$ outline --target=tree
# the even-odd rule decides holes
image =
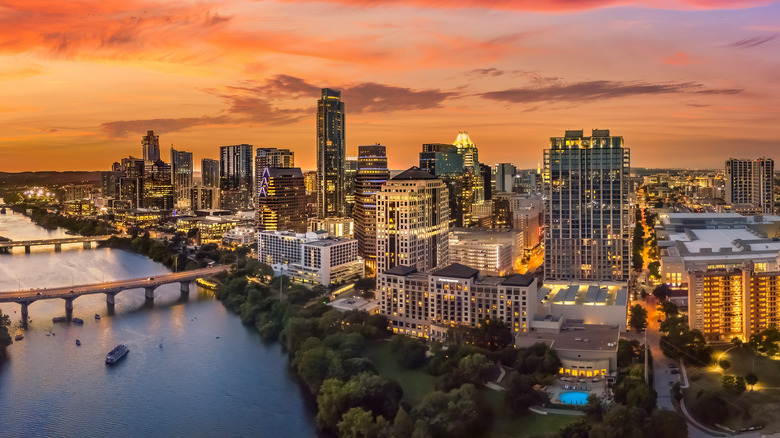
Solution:
[[[688,437],[688,430],[686,421],[675,411],[660,409],[654,411],[651,416],[650,421],[651,427],[648,429],[652,432],[645,437],[658,438],[684,438]]]
[[[426,346],[422,341],[402,335],[396,335],[392,340],[391,348],[396,354],[399,363],[403,368],[410,369],[414,369],[420,367],[425,361],[425,354],[427,350]]]
[[[388,432],[389,426],[386,420],[381,415],[375,419],[371,413],[359,407],[355,407],[348,410],[342,417],[337,425],[340,437],[349,438],[382,438],[388,436]]]
[[[529,407],[535,405],[548,401],[547,395],[533,388],[535,382],[533,377],[513,371],[507,377],[505,384],[507,390],[504,397],[507,404],[511,411],[516,414],[521,414],[526,412]]]
[[[678,308],[675,304],[670,301],[664,301],[661,305],[661,310],[665,315],[666,318],[669,318],[671,316],[676,315],[680,312]]]
[[[727,360],[725,359],[721,359],[718,363],[719,366],[725,371],[729,368],[731,367],[731,363]]]
[[[631,314],[629,321],[629,325],[636,331],[644,330],[647,326],[647,311],[641,305],[637,304],[630,308]]]
[[[755,373],[751,372],[749,372],[744,378],[745,383],[751,386],[751,391],[753,391],[754,385],[759,381],[758,377]]]
[[[2,313],[0,309],[0,362],[5,357],[5,353],[6,347],[12,344],[12,339],[9,332],[8,327],[12,324],[9,316]]]
[[[724,390],[738,395],[743,393],[746,389],[744,377],[740,376],[728,375],[724,375],[721,380],[722,385]]]
[[[665,301],[670,296],[671,292],[671,288],[665,283],[655,287],[652,293],[655,297],[661,301]]]
[[[603,421],[603,415],[604,411],[601,398],[597,395],[592,393],[587,396],[587,403],[585,406],[585,413],[592,421],[597,423]]]

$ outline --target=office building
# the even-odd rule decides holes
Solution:
[[[315,200],[316,202],[317,186],[317,171],[308,171],[304,173],[304,182],[307,195],[315,195]]]
[[[146,135],[142,137],[142,155],[144,161],[150,161],[155,162],[161,159],[159,143],[159,135],[155,135],[153,130],[149,130]]]
[[[258,260],[271,266],[277,275],[288,275],[293,281],[302,283],[327,285],[356,279],[363,276],[363,262],[357,252],[357,241],[353,239],[329,237],[324,231],[317,232],[297,233],[274,231],[260,231],[258,235]]]
[[[495,188],[497,192],[513,192],[517,170],[513,164],[509,163],[500,163],[496,165],[494,173],[495,177]]]
[[[153,162],[145,162],[145,167],[143,180],[143,200],[142,205],[144,209],[169,211],[174,209],[174,186],[171,180],[171,165],[160,160]]]
[[[727,161],[725,166],[726,184],[726,201],[731,204],[752,204],[763,213],[774,213],[774,160],[767,158],[759,158],[755,160],[731,158]]]
[[[269,230],[290,231],[298,233],[306,233],[306,196],[303,178],[303,174],[299,168],[286,168],[264,167],[260,179],[260,185],[256,201],[257,207],[256,212],[257,228],[262,231]]]
[[[387,317],[389,326],[393,332],[435,340],[445,340],[449,329],[456,326],[477,327],[484,319],[499,319],[510,326],[513,335],[527,333],[530,328],[529,322],[535,313],[536,299],[536,281],[533,276],[516,274],[508,277],[479,277],[479,270],[455,263],[430,272],[419,272],[413,268],[399,265],[377,274],[377,293],[380,303],[381,314]]]
[[[201,162],[201,179],[203,187],[214,187],[218,188],[220,183],[220,164],[218,160],[204,158]]]
[[[255,168],[261,170],[266,167],[287,168],[295,167],[294,152],[288,149],[270,148],[257,148],[256,151],[255,164]]]
[[[480,164],[481,174],[483,182],[484,192],[484,200],[487,201],[491,200],[493,195],[495,191],[493,187],[493,178],[492,169],[490,165],[484,164]]]
[[[544,151],[545,235],[545,279],[571,281],[627,281],[629,277],[631,217],[629,195],[630,152],[624,145],[623,137],[610,136],[609,130],[594,130],[591,137],[585,137],[582,130],[566,131],[565,137],[550,137],[550,148]]]
[[[359,146],[358,161],[358,168],[355,178],[355,204],[353,210],[353,215],[355,226],[355,237],[358,241],[358,250],[360,255],[365,261],[367,266],[372,270],[376,269],[376,235],[377,194],[381,189],[382,185],[387,182],[389,175],[387,165],[386,146],[376,145]]]
[[[192,152],[178,151],[171,147],[171,167],[174,196],[174,200],[176,208],[182,210],[187,210],[191,208],[191,191],[193,187],[193,156]]]
[[[252,156],[253,152],[252,145],[247,144],[220,146],[220,174],[221,208],[233,210],[246,210],[252,207],[253,180],[252,165]]]
[[[329,89],[322,89],[321,99],[318,100],[317,117],[317,199],[318,217],[344,217],[346,212],[345,201],[346,182],[345,177],[345,156],[346,152],[345,133],[345,106],[341,99],[340,92]]]
[[[119,199],[119,182],[123,174],[119,171],[101,171],[101,194],[104,199]]]
[[[545,281],[537,293],[537,304],[536,308],[541,321],[548,316],[589,324],[619,327],[621,332],[625,332],[627,328],[628,294],[628,289],[625,282],[567,282]]]
[[[314,217],[308,219],[307,231],[312,232],[323,231],[332,237],[341,237],[354,238],[355,226],[353,218],[347,217],[320,218]]]
[[[204,210],[219,209],[219,187],[204,186],[202,182],[195,182],[190,192],[190,204],[192,210]]]
[[[351,155],[346,157],[345,166],[345,214],[347,217],[351,217],[355,202],[355,179],[358,168],[358,156]]]
[[[448,251],[449,243],[448,239],[449,221],[448,193],[443,181],[417,167],[413,167],[389,179],[377,194],[377,272],[383,272],[399,265],[410,267],[422,271],[428,271],[447,264],[449,259]]]
[[[225,234],[239,226],[239,222],[235,217],[221,216],[204,216],[200,217],[192,217],[177,219],[176,231],[186,233],[194,229],[198,230],[196,239],[200,244],[213,243],[221,243]]]

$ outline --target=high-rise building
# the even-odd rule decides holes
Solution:
[[[203,158],[201,164],[201,174],[202,186],[207,187],[219,187],[220,177],[220,164],[218,160]]]
[[[288,149],[268,148],[256,148],[254,171],[255,194],[259,197],[262,182],[263,172],[266,167],[281,168],[294,168],[294,153]]]
[[[355,179],[355,203],[352,214],[355,224],[355,237],[358,241],[358,252],[372,270],[376,269],[376,235],[377,194],[381,189],[382,185],[387,182],[389,175],[387,165],[386,146],[377,144],[358,147],[358,167]]]
[[[318,217],[340,217],[346,214],[345,197],[346,184],[345,177],[345,155],[346,151],[345,134],[345,106],[341,99],[339,91],[328,89],[322,89],[321,98],[318,102],[317,117],[317,193]]]
[[[500,163],[495,165],[495,189],[499,192],[512,192],[515,183],[516,167],[510,163]]]
[[[745,159],[729,159],[726,163],[725,169],[726,179],[726,202],[733,204],[753,204],[764,213],[774,213],[774,163],[773,159],[763,157],[755,160]]]
[[[447,264],[449,259],[448,248],[449,213],[447,189],[443,181],[417,167],[412,167],[387,181],[377,195],[377,272],[383,272],[401,264],[421,271],[427,271]]]
[[[317,195],[317,171],[308,171],[304,173],[304,182],[306,190],[307,195]],[[315,199],[316,202],[316,196]]]
[[[219,187],[206,186],[200,182],[195,182],[190,192],[191,200],[191,206],[192,210],[202,210],[219,209]]]
[[[174,209],[174,186],[171,180],[171,165],[159,160],[153,162],[146,162],[144,178],[143,179],[143,208],[154,210],[170,210]]]
[[[101,171],[101,194],[104,199],[119,199],[119,183],[121,176],[121,171]],[[119,163],[115,163],[118,167]]]
[[[483,180],[484,194],[484,200],[487,201],[491,200],[494,193],[492,169],[490,165],[484,164],[480,164],[482,180]]]
[[[572,281],[627,281],[629,277],[631,220],[629,195],[630,151],[624,147],[623,137],[610,136],[609,130],[592,130],[592,137],[585,137],[582,130],[566,130],[565,137],[550,137],[550,148],[544,151],[545,235],[545,279]]]
[[[458,153],[462,155],[464,160],[464,166],[466,170],[471,172],[472,175],[468,178],[467,185],[469,188],[469,193],[463,194],[469,197],[468,201],[473,205],[481,204],[485,199],[485,191],[484,182],[481,171],[481,167],[478,158],[478,150],[476,146],[465,131],[461,131],[458,135],[453,144],[457,149]]]
[[[122,158],[119,170],[120,174],[118,190],[118,199],[124,202],[122,203],[130,208],[139,208],[143,207],[143,181],[145,173],[146,162],[142,159],[132,157]]]
[[[171,146],[171,166],[172,180],[174,192],[174,200],[176,208],[186,210],[191,208],[191,190],[193,186],[193,154],[190,152],[174,150]]]
[[[155,135],[153,130],[149,130],[146,135],[142,137],[142,152],[144,161],[150,161],[155,162],[161,158],[160,154],[159,139],[159,135]]]
[[[257,227],[261,231],[290,231],[298,233],[305,233],[307,225],[306,206],[307,199],[304,186],[303,175],[299,168],[286,168],[264,167],[260,179],[260,185],[256,202],[257,207],[256,211]]]
[[[220,173],[221,207],[225,209],[237,210],[248,209],[252,207],[253,180],[252,167],[252,156],[253,152],[252,145],[247,144],[220,146]]]
[[[353,208],[355,203],[355,179],[358,168],[358,156],[351,155],[346,157],[345,166],[345,213],[347,217],[351,217]]]

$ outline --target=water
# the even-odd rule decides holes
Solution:
[[[565,392],[560,394],[561,403],[565,404],[569,404],[582,405],[587,404],[587,398],[589,394],[585,392]]]
[[[109,316],[104,295],[85,295],[75,300],[73,316],[84,318],[84,325],[52,322],[52,317],[65,315],[64,300],[39,300],[28,307],[32,322],[24,332],[19,326],[19,304],[1,303],[0,308],[13,319],[12,334],[24,333],[24,339],[8,347],[10,358],[0,369],[0,435],[5,437],[102,436],[316,436],[312,410],[289,371],[286,356],[277,344],[264,345],[254,330],[245,327],[206,291],[192,285],[189,300],[181,300],[178,283],[157,288],[153,305],[146,304],[143,289],[127,290],[117,295],[114,313]],[[151,276],[168,272],[166,267],[134,253],[108,249],[85,250],[74,244],[55,254],[52,248],[33,248],[31,255],[17,248],[12,255],[0,255],[0,292],[24,288],[46,287]],[[0,235],[14,239],[58,237],[66,235],[61,230],[45,231],[20,214],[0,215]],[[105,354],[121,342],[130,348],[128,356],[115,366],[105,366]]]

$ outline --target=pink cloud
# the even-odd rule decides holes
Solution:
[[[663,63],[669,65],[691,65],[698,64],[701,63],[693,59],[687,54],[683,52],[676,52],[674,55],[663,57],[662,60]]]

